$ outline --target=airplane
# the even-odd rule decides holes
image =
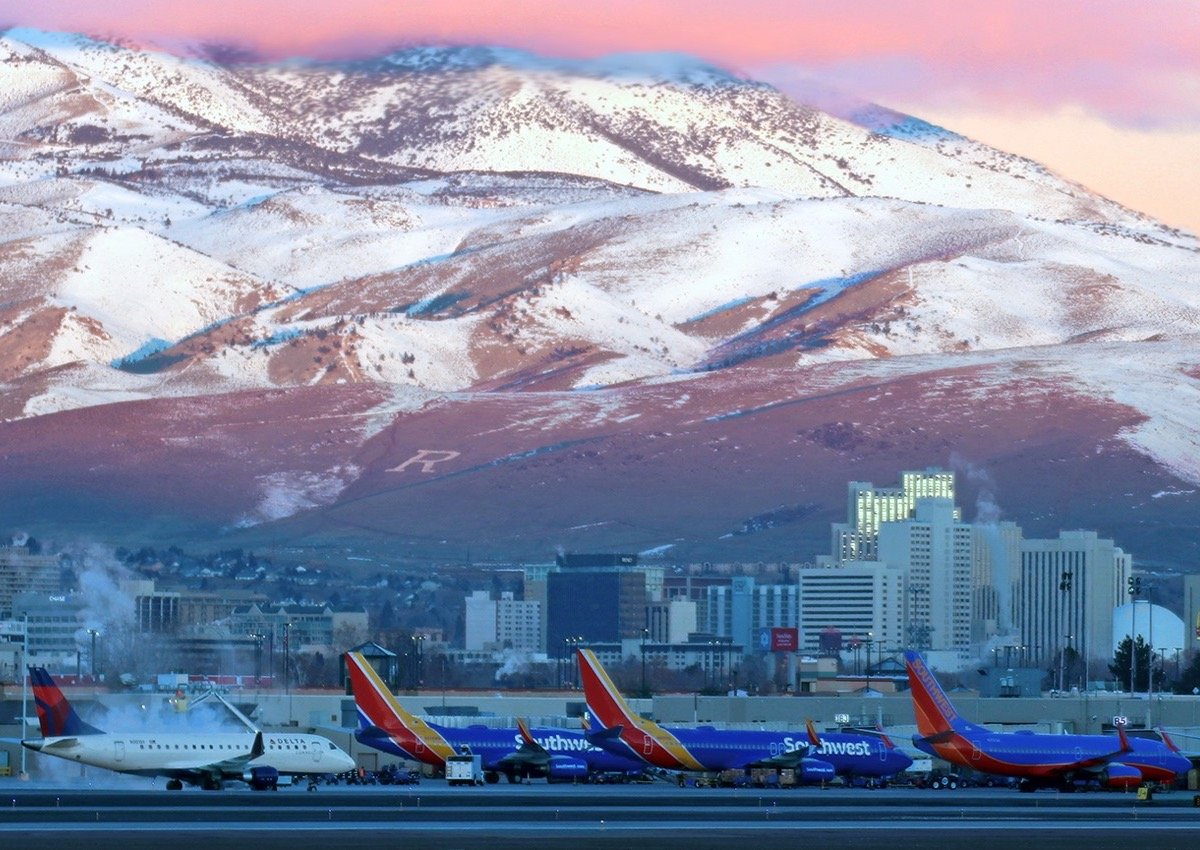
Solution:
[[[890,738],[879,728],[875,734],[842,732],[818,734],[812,720],[806,720],[806,728],[809,741],[813,748],[810,753],[832,764],[837,774],[851,781],[856,778],[866,779],[869,787],[873,787],[881,780],[885,780],[907,769],[912,765],[912,759],[908,755],[896,748]]]
[[[1048,787],[1072,792],[1080,780],[1096,780],[1105,786],[1115,788],[1135,787],[1144,782],[1171,782],[1192,765],[1165,735],[1163,741],[1127,736],[1123,726],[1117,726],[1118,739],[1103,735],[1061,735],[1030,732],[997,733],[962,719],[918,653],[907,650],[905,658],[918,730],[912,741],[920,750],[955,764],[986,773],[1019,778],[1018,790],[1029,792]]]
[[[726,731],[707,726],[692,728],[667,728],[639,716],[630,708],[591,649],[579,649],[577,655],[587,706],[598,727],[588,734],[588,740],[612,752],[639,758],[656,767],[677,771],[715,771],[757,768],[790,768],[796,770],[798,779],[805,782],[833,780],[837,772],[829,761],[810,757],[808,741],[788,733],[753,730]]]
[[[371,665],[360,653],[350,652],[345,655],[360,725],[355,734],[357,741],[379,750],[444,769],[448,757],[463,753],[480,754],[485,781],[495,784],[503,774],[511,784],[529,778],[546,778],[552,781],[580,780],[602,772],[630,776],[642,774],[646,769],[642,761],[611,754],[589,743],[582,733],[564,729],[543,728],[531,730],[523,720],[518,721],[516,730],[473,726],[463,729],[439,726],[416,717],[402,707]]]
[[[30,677],[42,738],[21,740],[26,749],[71,761],[133,775],[168,777],[167,790],[180,791],[185,782],[209,790],[220,790],[228,779],[247,782],[255,791],[276,787],[279,775],[308,775],[343,772],[355,768],[354,760],[329,740],[316,735],[295,733],[269,734],[254,728],[239,711],[239,717],[252,728],[244,732],[149,732],[107,733],[82,720],[45,668],[30,667]]]

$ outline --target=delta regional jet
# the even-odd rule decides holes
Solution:
[[[1020,778],[1018,788],[1024,792],[1049,787],[1071,792],[1079,781],[1095,780],[1110,788],[1135,787],[1144,782],[1171,782],[1192,766],[1163,732],[1163,741],[1127,736],[1123,727],[1117,727],[1117,738],[1105,735],[1049,734],[1028,732],[996,733],[961,718],[919,653],[908,651],[905,656],[918,730],[912,741],[921,750],[954,764],[991,774]]]
[[[316,735],[295,733],[267,734],[254,728],[243,732],[154,732],[106,733],[82,720],[44,667],[30,668],[30,676],[42,738],[22,740],[22,745],[33,751],[74,762],[134,775],[168,777],[167,790],[180,790],[185,782],[216,791],[228,780],[246,781],[254,789],[274,788],[280,775],[306,775],[344,772],[356,767],[352,758],[327,739]]]
[[[588,742],[582,733],[570,730],[544,728],[531,730],[520,720],[516,730],[473,726],[463,729],[438,726],[415,716],[402,707],[365,657],[359,653],[351,652],[345,656],[360,725],[355,734],[357,741],[381,751],[444,769],[448,757],[463,753],[480,754],[486,782],[493,783],[503,774],[510,783],[529,778],[556,780],[584,779],[598,773],[634,775],[645,771],[642,761],[608,753]]]
[[[636,756],[657,767],[680,771],[714,771],[759,768],[791,768],[797,770],[797,778],[805,782],[827,781],[838,775],[891,775],[907,767],[912,761],[897,751],[888,751],[881,740],[874,736],[839,735],[825,746],[827,750],[816,757],[807,739],[784,732],[760,731],[725,731],[706,726],[694,728],[664,727],[637,715],[629,706],[592,651],[582,648],[577,655],[588,709],[599,727],[589,732],[588,739],[613,752]],[[861,765],[861,770],[849,767],[851,761]]]

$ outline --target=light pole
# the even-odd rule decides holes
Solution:
[[[414,691],[418,693],[422,683],[423,651],[423,643],[427,636],[423,634],[418,635],[413,635],[411,639],[414,645],[416,670],[416,675],[414,685]]]
[[[290,704],[290,637],[291,623],[286,621],[283,625],[283,648],[284,652],[283,669],[285,692],[285,696],[289,696],[289,706]]]
[[[866,677],[866,690],[870,692],[871,658],[871,652],[873,644],[873,632],[868,631],[866,638],[866,665],[865,669]]]
[[[262,642],[265,636],[260,633],[251,633],[250,636],[255,642],[255,686],[257,690],[261,686],[261,660]]]
[[[649,629],[645,627],[642,631],[641,652],[641,692],[643,697],[648,696],[646,670],[646,644],[649,634]]]
[[[90,667],[90,675],[94,686],[96,680],[96,644],[99,631],[93,627],[86,630],[91,638]]]
[[[22,693],[21,700],[20,739],[24,740],[26,733],[26,719],[28,712],[27,704],[28,700],[28,615],[24,614],[22,621],[22,652],[20,665],[15,665],[14,675],[21,674]],[[20,778],[25,779],[27,766],[26,757],[26,748],[21,746],[21,753]]]

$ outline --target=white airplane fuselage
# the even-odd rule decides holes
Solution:
[[[338,773],[355,768],[355,762],[332,742],[320,736],[300,733],[263,733],[263,755],[246,760],[255,745],[255,734],[246,732],[189,733],[109,733],[54,737],[24,741],[25,746],[33,750],[75,762],[131,774],[175,776],[194,771],[199,774],[219,772],[226,777],[236,777],[252,767],[271,766],[283,775]],[[222,769],[223,762],[231,762]]]

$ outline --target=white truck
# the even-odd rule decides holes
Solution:
[[[445,773],[448,785],[484,785],[484,779],[480,755],[462,754],[447,757]]]

